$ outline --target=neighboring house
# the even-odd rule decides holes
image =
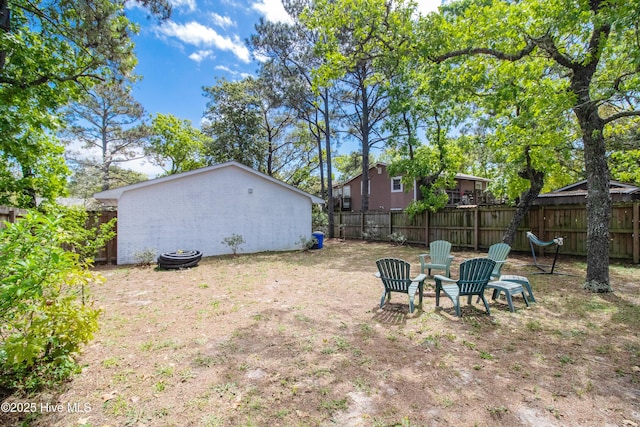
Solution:
[[[586,204],[587,188],[587,181],[584,180],[579,182],[566,186],[552,192],[540,194],[536,199],[534,204],[539,205],[582,204]],[[610,181],[609,188],[612,202],[626,202],[640,200],[640,187],[631,184],[627,184],[615,181]]]
[[[379,210],[383,211],[398,210],[404,210],[410,202],[417,199],[417,186],[413,185],[409,190],[405,188],[400,176],[389,176],[386,163],[377,162],[369,170],[369,184],[367,189],[369,193],[369,210]],[[471,175],[457,174],[455,178],[456,184],[454,188],[445,190],[449,196],[448,206],[466,206],[486,203],[488,198],[487,187],[489,179],[477,177]],[[363,189],[361,174],[345,182],[334,185],[333,189],[335,210],[361,211],[362,207],[362,199]]]
[[[312,225],[312,204],[322,204],[323,200],[236,162],[229,162],[178,174],[164,177],[97,193],[93,196],[107,206],[117,206],[118,215],[117,230],[117,264],[129,264],[137,262],[135,254],[148,249],[155,250],[158,254],[180,250],[201,250],[205,256],[228,254],[232,251],[222,240],[235,234],[244,237],[245,244],[240,245],[240,253],[293,250],[301,247],[301,238],[311,239]]]

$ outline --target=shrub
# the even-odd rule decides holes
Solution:
[[[80,207],[66,207],[53,204],[43,206],[43,210],[47,215],[57,217],[60,225],[66,232],[60,236],[63,247],[78,254],[80,263],[88,265],[93,265],[95,259],[100,249],[104,247],[116,234],[114,230],[117,217],[106,223],[100,224],[98,214],[91,215],[84,209]]]
[[[381,236],[380,226],[374,221],[370,220],[368,222],[367,220],[367,225],[364,232],[363,233],[363,239],[371,241],[375,240],[379,240]]]
[[[30,391],[62,381],[75,372],[78,368],[73,358],[82,344],[89,341],[98,327],[99,310],[94,309],[88,301],[87,286],[100,278],[89,272],[87,264],[81,260],[81,255],[68,249],[69,243],[82,238],[64,227],[70,220],[59,215],[46,215],[31,211],[24,218],[0,231],[0,387]]]
[[[244,239],[242,235],[234,234],[232,236],[224,238],[222,242],[224,244],[225,244],[230,247],[232,251],[234,256],[236,256],[237,252],[238,251],[241,244],[245,243]]]
[[[134,252],[132,256],[135,261],[137,265],[144,266],[149,266],[156,261],[157,255],[157,251],[152,248],[146,248],[139,251]]]
[[[300,245],[303,251],[307,251],[311,249],[316,245],[319,243],[317,238],[312,236],[313,237],[308,238],[304,236],[300,236],[300,238],[297,243],[297,245]]]
[[[394,232],[389,235],[389,239],[393,242],[395,242],[398,246],[402,246],[405,242],[406,244],[407,239],[405,235],[399,232]]]

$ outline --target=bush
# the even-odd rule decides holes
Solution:
[[[88,299],[87,285],[100,279],[89,271],[87,264],[81,260],[81,255],[68,249],[69,243],[82,238],[64,227],[68,220],[59,215],[48,215],[32,212],[14,224],[8,224],[0,233],[0,387],[30,391],[65,380],[79,368],[73,359],[81,345],[89,341],[98,327],[99,310],[93,308]]]
[[[242,235],[234,234],[232,236],[224,238],[222,242],[221,243],[225,244],[230,247],[232,251],[234,256],[236,256],[237,252],[238,251],[241,244],[245,243],[244,239]]]
[[[369,220],[368,222],[367,220],[367,225],[364,232],[363,233],[363,238],[370,241],[379,240],[381,236],[381,231],[379,226],[375,221]]]
[[[46,205],[43,210],[50,216],[57,216],[60,226],[67,232],[60,237],[65,248],[71,250],[79,255],[78,261],[89,266],[93,265],[95,259],[100,249],[104,247],[116,234],[114,230],[117,218],[114,218],[107,223],[99,224],[99,214],[90,215],[85,209],[78,207],[65,207],[57,205]]]
[[[405,235],[399,232],[394,232],[389,235],[389,239],[393,242],[395,242],[398,246],[402,246],[406,243],[407,239]]]
[[[149,266],[156,261],[157,257],[157,251],[152,248],[146,248],[142,250],[133,253],[133,257],[137,265],[142,266]]]

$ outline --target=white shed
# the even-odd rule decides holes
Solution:
[[[240,253],[253,253],[267,251],[283,251],[301,248],[301,238],[311,239],[312,229],[312,203],[322,204],[323,200],[236,162],[230,162],[160,178],[97,193],[93,196],[107,206],[117,206],[117,264],[129,264],[137,262],[134,254],[149,249],[155,250],[158,254],[180,250],[201,250],[204,256],[231,254],[231,248],[223,242],[224,238],[237,234],[242,236],[246,242],[240,246]]]

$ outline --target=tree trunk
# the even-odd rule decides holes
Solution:
[[[533,168],[529,151],[529,147],[525,148],[526,167],[518,174],[521,178],[529,180],[530,185],[528,190],[522,196],[516,208],[516,211],[508,227],[503,236],[503,242],[512,246],[516,236],[517,230],[529,211],[537,197],[540,193],[544,184],[544,173]]]
[[[607,162],[604,134],[604,121],[599,115],[597,103],[590,99],[589,90],[589,84],[594,71],[594,66],[575,71],[572,80],[572,90],[577,96],[576,103],[573,109],[580,126],[583,139],[587,188],[587,274],[584,288],[596,292],[612,292],[609,282],[609,231],[611,216],[611,199],[609,189],[610,174]]]
[[[10,31],[10,10],[8,7],[8,0],[0,0],[0,31],[7,33]],[[6,62],[6,58],[7,52],[3,50],[0,50],[0,71],[3,70]]]
[[[544,174],[537,171],[535,182],[531,180],[531,187],[524,193],[516,207],[516,211],[510,223],[503,236],[503,242],[512,246],[517,232],[517,230],[529,211],[538,195],[539,195],[543,185],[543,180]]]
[[[361,131],[362,135],[362,205],[361,209],[365,212],[369,210],[369,162],[369,108],[367,94],[367,89],[365,84],[362,81],[360,89],[361,91],[362,113],[361,125],[362,127]]]
[[[604,123],[596,111],[589,113],[586,109],[576,108],[575,112],[578,117],[583,133],[585,164],[588,190],[587,195],[587,274],[584,288],[596,292],[612,292],[609,280],[609,244],[610,238],[609,231],[611,216],[611,199],[609,189],[609,180],[610,175],[605,152],[606,148],[603,135]]]
[[[331,149],[330,126],[329,95],[328,90],[325,87],[324,98],[325,130],[326,154],[327,175],[328,207],[328,238],[334,238],[334,211],[333,200],[332,177],[332,162]]]

